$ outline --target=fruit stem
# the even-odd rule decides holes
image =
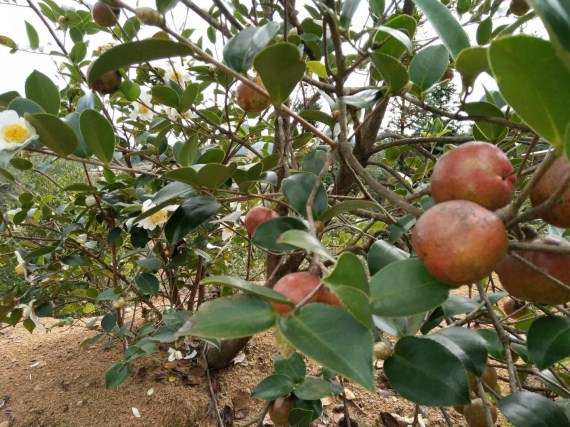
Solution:
[[[477,282],[476,284],[480,297],[484,302],[487,309],[487,312],[497,332],[504,349],[506,358],[508,375],[509,377],[509,383],[512,393],[518,392],[521,388],[512,357],[510,346],[509,338],[496,314],[485,290],[480,282]]]

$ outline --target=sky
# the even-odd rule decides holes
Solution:
[[[61,87],[65,83],[57,81],[57,66],[54,60],[46,53],[55,48],[53,40],[38,17],[27,7],[16,6],[6,0],[0,0],[0,36],[7,36],[13,39],[22,49],[12,55],[7,47],[0,46],[0,94],[12,90],[17,90],[24,95],[24,83],[28,75],[34,70],[38,70],[54,79],[55,83]],[[45,53],[27,52],[29,45],[24,21],[30,22],[40,35],[40,49]],[[479,78],[477,88],[469,99],[478,100],[483,93],[482,85],[490,89],[496,88],[496,84],[491,77],[484,75]],[[367,2],[363,1],[359,6],[355,19],[366,19],[367,9]],[[139,0],[138,6],[154,6],[154,0]],[[104,44],[108,39],[103,37],[92,41],[92,48],[99,44]],[[466,29],[471,36],[471,40],[475,39],[474,33],[476,25]],[[207,0],[200,0],[198,4],[206,7],[212,3]],[[78,6],[69,1],[57,2],[71,7]],[[180,16],[185,16],[184,6],[179,6],[175,11],[181,11]],[[461,87],[460,77],[456,76],[455,82],[457,87]],[[19,4],[25,4],[24,0],[17,0]],[[197,18],[195,22],[203,22]],[[93,0],[86,2],[92,4]]]

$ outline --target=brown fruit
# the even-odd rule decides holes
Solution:
[[[269,417],[277,427],[289,425],[288,417],[290,413],[294,408],[295,400],[291,397],[280,397],[274,401],[269,410]]]
[[[249,210],[244,219],[244,224],[247,231],[251,237],[259,225],[273,218],[279,217],[278,213],[270,209],[263,206],[256,206]]]
[[[99,77],[93,82],[92,87],[93,90],[101,94],[112,94],[116,92],[119,88],[121,83],[122,77],[118,70],[114,70],[105,73]],[[93,65],[93,63],[88,67],[87,74],[89,74]]]
[[[528,313],[528,309],[520,310],[525,304],[512,298],[508,296],[503,302],[502,306],[505,313],[508,317],[515,320],[520,318]],[[516,311],[517,313],[513,315]]]
[[[271,104],[270,99],[253,90],[250,86],[242,82],[238,87],[236,92],[238,105],[246,112],[260,112],[267,108]],[[265,88],[264,84],[259,76],[255,76],[252,81],[263,88]]]
[[[92,13],[93,21],[99,25],[106,27],[110,27],[116,25],[118,21],[118,17],[120,12],[118,8],[113,8],[105,3],[104,2],[98,1],[93,5],[92,9]]]
[[[566,156],[562,155],[555,161],[539,181],[532,189],[530,193],[531,205],[536,206],[546,201],[550,196],[560,185],[561,181],[570,171],[570,163]],[[570,228],[570,185],[562,195],[559,202],[552,209],[541,214],[541,218],[549,224],[564,228]]]
[[[293,303],[297,304],[301,301],[319,285],[321,280],[319,276],[306,272],[296,272],[284,276],[276,283],[273,289],[288,297]],[[309,299],[308,303],[313,303],[318,302],[331,305],[341,306],[340,300],[327,288],[323,286],[320,290]],[[294,308],[288,305],[276,303],[271,303],[276,311],[282,314],[290,311]]]
[[[505,227],[500,218],[492,212],[471,201],[463,200],[454,200],[438,204],[427,211],[419,218],[412,232],[412,245],[417,255],[423,262],[427,270],[436,278],[442,282],[452,286],[472,283],[481,280],[490,274],[506,252],[508,245],[508,239]]]
[[[498,379],[497,372],[495,368],[490,366],[487,366],[484,371],[480,379],[483,383],[490,387],[494,390],[498,383]],[[477,393],[477,386],[475,381],[474,374],[468,371],[468,380],[470,389],[473,393]]]
[[[471,404],[465,406],[463,412],[466,420],[469,427],[492,427],[487,424],[485,414],[483,403],[481,398],[477,398],[472,400]],[[498,415],[496,407],[492,404],[489,404],[494,425],[497,420]]]
[[[508,204],[513,195],[516,179],[516,175],[513,167],[507,156],[496,146],[486,142],[472,141],[455,148],[445,153],[436,163],[431,180],[431,189],[434,200],[438,203],[449,200],[470,200],[490,210],[496,210]]]
[[[453,70],[454,69],[448,68],[440,79],[440,82],[449,81],[453,79],[455,74]]]
[[[519,17],[524,15],[530,10],[530,6],[526,0],[511,0],[511,2],[509,8],[510,12]]]
[[[515,297],[530,302],[540,304],[562,304],[570,301],[570,291],[563,288],[550,279],[524,264],[509,254],[503,258],[496,271],[505,290]],[[560,254],[548,252],[532,251],[516,251],[516,253],[548,274],[569,286],[570,286],[570,254]],[[561,237],[553,235],[541,235],[527,241],[529,242],[564,247],[570,247],[570,242]]]

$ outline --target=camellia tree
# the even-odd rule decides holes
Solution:
[[[200,353],[210,368],[224,368],[255,334],[272,328],[280,355],[275,361],[275,373],[261,382],[251,395],[272,402],[267,407],[276,425],[308,425],[321,413],[320,398],[343,393],[342,377],[374,391],[373,356],[384,360],[383,371],[394,391],[420,405],[457,408],[471,426],[494,425],[498,410],[516,426],[570,426],[570,377],[565,360],[570,354],[570,244],[566,238],[570,224],[570,4],[565,0],[368,0],[317,0],[300,5],[291,0],[247,3],[217,0],[206,10],[189,0],[157,0],[153,9],[115,0],[67,10],[51,0],[27,1],[54,40],[61,66],[59,81],[34,70],[26,80],[25,91],[0,94],[0,174],[19,191],[17,207],[2,213],[2,259],[17,262],[16,272],[25,277],[25,285],[5,286],[0,306],[0,322],[35,330],[43,316],[56,316],[63,324],[90,312],[101,316],[86,325],[101,332],[84,345],[104,340],[125,342],[124,358],[109,368],[105,376],[107,388],[118,386],[129,376],[129,363],[156,351],[161,342],[173,347],[171,359],[182,357],[191,339],[201,340]],[[457,103],[443,108],[430,103],[430,94],[460,77],[462,90]],[[59,164],[72,164],[83,178],[63,187],[49,169]],[[496,79],[498,91],[485,91],[479,100],[471,100],[476,78],[484,72]],[[51,195],[18,183],[22,174],[33,174],[56,185]],[[323,366],[322,376],[308,376],[302,354]],[[31,51],[39,48],[38,31],[26,22]],[[5,34],[0,42],[17,53],[19,45]],[[505,387],[498,388],[496,366],[505,369]],[[103,35],[113,42],[100,47],[93,46]],[[400,132],[387,127],[394,120],[402,122]],[[421,120],[407,121],[409,106]],[[462,285],[470,292],[453,292]]]

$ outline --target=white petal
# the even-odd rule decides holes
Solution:
[[[136,418],[140,418],[141,416],[140,412],[136,407],[132,407],[131,409],[133,414]]]

